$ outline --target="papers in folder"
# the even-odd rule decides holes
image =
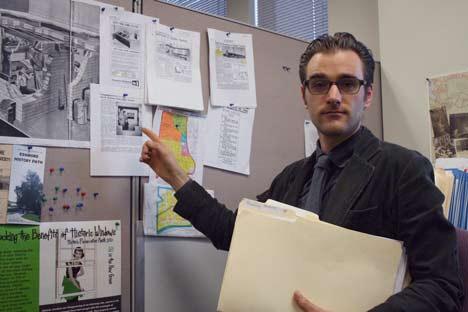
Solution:
[[[301,311],[292,301],[293,291],[299,290],[314,303],[325,309],[336,311],[365,311],[383,302],[394,293],[401,290],[406,266],[405,258],[401,242],[350,230],[320,221],[317,216],[312,213],[272,201],[263,204],[255,201],[245,199],[240,203],[218,304],[218,311],[228,312],[241,311]]]

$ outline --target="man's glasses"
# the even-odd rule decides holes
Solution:
[[[330,88],[334,84],[338,87],[339,91],[344,94],[348,94],[352,95],[358,93],[361,86],[366,84],[366,81],[353,77],[347,77],[341,78],[335,81],[332,81],[326,78],[319,78],[313,77],[304,81],[303,84],[308,89],[311,94],[318,95],[322,95],[328,93]]]

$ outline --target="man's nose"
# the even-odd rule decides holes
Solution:
[[[330,87],[327,98],[327,103],[335,105],[340,105],[340,104],[342,100],[342,95],[339,89],[335,83],[333,83]]]

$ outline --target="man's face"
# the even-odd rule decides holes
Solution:
[[[310,116],[311,120],[317,128],[320,136],[329,138],[344,139],[352,135],[360,126],[363,115],[363,111],[370,106],[372,98],[372,87],[361,86],[356,94],[350,94],[342,93],[334,83],[325,94],[311,94],[307,87],[303,86],[301,88],[303,99]],[[339,50],[336,52],[315,54],[309,62],[306,68],[306,79],[310,79],[311,77],[324,78],[334,81],[341,78],[348,77],[354,77],[363,80],[363,64],[359,57],[354,51],[346,50]]]

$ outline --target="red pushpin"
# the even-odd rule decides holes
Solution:
[[[84,198],[85,197],[87,193],[85,192],[81,192],[81,197]]]
[[[54,168],[50,168],[49,171],[50,175],[52,175],[54,173],[55,169]]]
[[[70,209],[70,206],[68,205],[63,205],[63,209],[66,210]]]

